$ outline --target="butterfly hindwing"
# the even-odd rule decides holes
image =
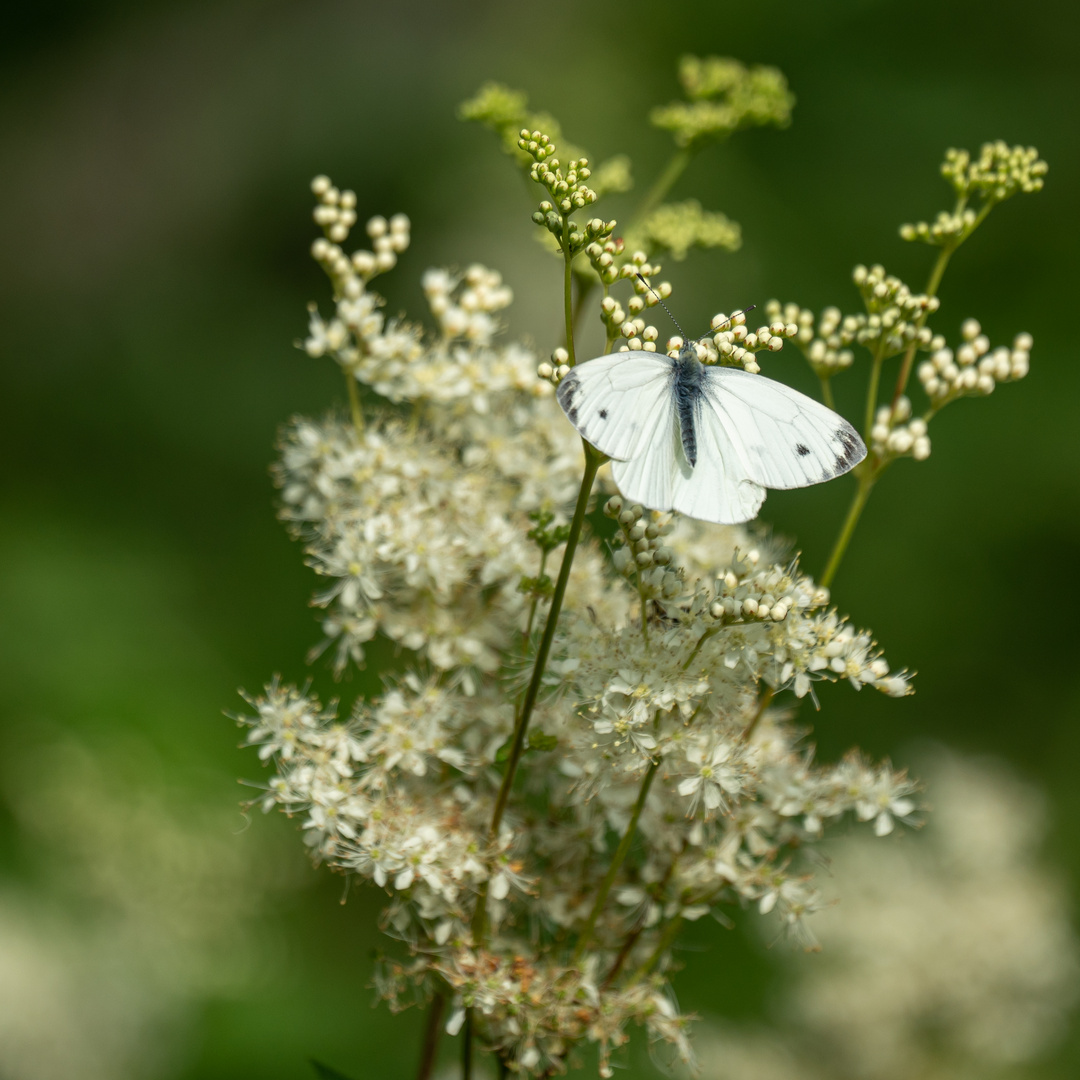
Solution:
[[[672,401],[673,361],[665,355],[641,350],[602,356],[577,365],[560,382],[557,389],[557,399],[573,425],[584,438],[603,453],[616,460],[626,460],[643,452],[665,433],[673,410]]]
[[[754,518],[765,497],[765,489],[747,475],[724,430],[718,424],[709,425],[699,434],[697,464],[691,468],[684,452],[678,418],[672,409],[666,434],[662,432],[643,452],[626,461],[612,461],[612,476],[618,488],[626,498],[654,509],[679,511],[693,517],[720,523],[739,523]]]

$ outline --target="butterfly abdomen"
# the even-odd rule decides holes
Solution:
[[[705,370],[691,347],[683,349],[675,365],[672,391],[678,419],[681,442],[684,454],[691,467],[697,464],[697,439],[695,419],[702,394],[702,384]]]

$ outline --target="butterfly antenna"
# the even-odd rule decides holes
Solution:
[[[685,333],[658,293],[640,272],[636,276],[655,298],[668,315],[679,331],[685,342],[686,337]]]

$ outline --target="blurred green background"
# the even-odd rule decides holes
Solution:
[[[1001,756],[1050,795],[1052,859],[1080,891],[1077,562],[1080,555],[1079,370],[1070,328],[1079,293],[1076,193],[1080,188],[1080,53],[1075,5],[873,0],[731,4],[422,2],[58,3],[19,6],[0,41],[0,319],[2,323],[0,526],[0,896],[44,942],[63,932],[101,946],[86,966],[86,999],[127,983],[100,957],[143,950],[154,973],[189,966],[160,991],[174,1004],[148,1020],[161,1061],[147,1074],[202,1079],[307,1077],[310,1054],[357,1076],[411,1077],[420,1017],[371,1010],[375,896],[357,893],[342,907],[342,879],[307,869],[293,822],[259,815],[245,828],[235,778],[261,774],[223,710],[238,708],[237,686],[258,689],[275,671],[335,693],[327,674],[302,662],[318,631],[307,605],[313,577],[275,519],[268,467],[277,425],[294,412],[320,412],[342,396],[338,372],[297,352],[308,300],[327,297],[312,261],[309,178],[320,171],[358,192],[359,213],[410,214],[415,244],[383,284],[391,310],[420,311],[419,275],[426,266],[482,261],[503,271],[516,294],[510,327],[545,352],[559,342],[559,269],[532,239],[533,194],[486,132],[455,120],[455,105],[490,77],[521,88],[597,158],[630,152],[640,193],[669,155],[668,137],[647,125],[648,108],[675,98],[678,55],[714,53],[781,67],[798,99],[791,129],[747,132],[701,154],[675,190],[741,222],[745,244],[738,254],[698,253],[665,267],[683,324],[770,297],[857,310],[850,267],[878,261],[921,289],[934,253],[898,240],[900,222],[930,218],[952,199],[937,171],[944,149],[996,138],[1035,145],[1051,166],[1045,192],[1005,203],[952,261],[935,327],[955,339],[962,318],[976,316],[996,346],[1024,329],[1036,336],[1031,376],[985,400],[957,403],[935,422],[929,462],[900,462],[877,488],[833,596],[877,635],[892,663],[918,668],[917,697],[900,701],[826,687],[814,737],[827,758],[853,745],[903,763],[920,738]],[[774,972],[744,931],[696,925],[686,948],[680,1005],[712,1015],[755,1017],[767,1004]],[[850,493],[844,485],[770,495],[764,514],[819,570]],[[1038,1074],[1071,1077],[1080,1069],[1080,1037],[1072,1036]],[[794,349],[769,362],[772,374],[811,387]],[[110,934],[138,909],[140,931],[120,944]],[[0,1061],[0,1077],[38,1077],[32,1066]],[[2,996],[31,994],[12,969]],[[374,684],[370,674],[343,687],[346,695]],[[209,890],[208,913],[184,922]]]

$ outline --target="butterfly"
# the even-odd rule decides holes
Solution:
[[[722,524],[742,523],[755,517],[769,489],[792,489],[828,481],[850,470],[867,455],[865,445],[853,427],[832,410],[784,384],[736,368],[701,364],[693,341],[685,343],[676,359],[658,352],[632,351],[610,354],[578,364],[559,382],[556,397],[571,423],[585,440],[611,459],[614,482],[625,497],[654,510],[676,510],[690,517]]]

